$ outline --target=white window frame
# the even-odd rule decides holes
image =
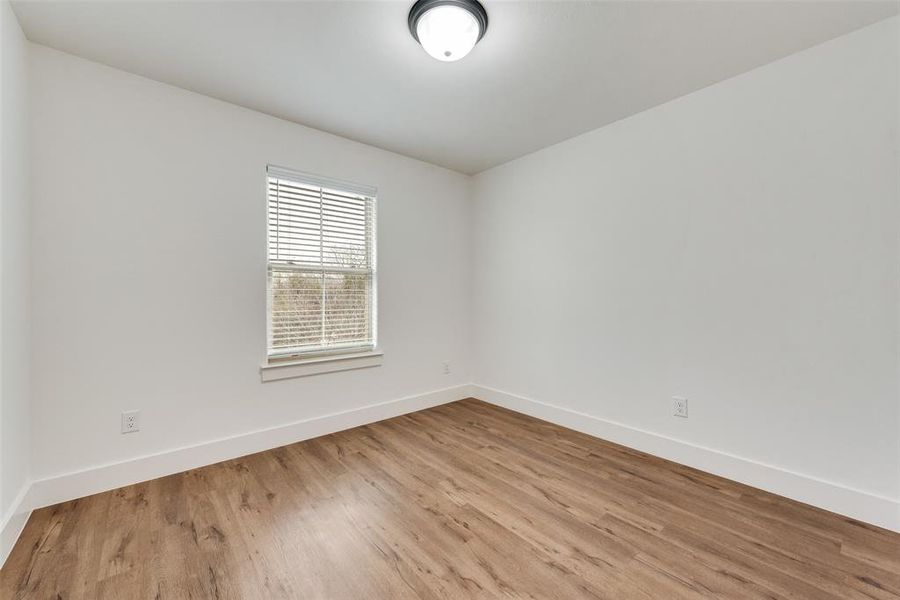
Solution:
[[[266,261],[266,358],[260,368],[263,381],[375,366],[381,365],[383,354],[377,347],[378,332],[377,289],[377,188],[330,178],[268,164],[265,177]],[[369,276],[371,289],[369,310],[371,335],[371,342],[364,344],[351,344],[276,353],[272,352],[272,330],[271,279],[273,270],[295,270],[306,273],[322,273],[323,277],[330,273],[349,272],[343,267],[327,266],[323,260],[317,268],[281,262],[275,263],[270,262],[269,187],[271,178],[293,181],[305,186],[321,188],[369,198],[371,210],[371,237],[367,244],[369,259],[369,267],[358,271]]]

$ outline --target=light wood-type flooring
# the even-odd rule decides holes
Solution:
[[[368,600],[497,598],[647,600],[723,598],[846,600],[900,599],[900,535],[883,530],[471,399],[37,510],[0,574],[0,599],[206,598]]]

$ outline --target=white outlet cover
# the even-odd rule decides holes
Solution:
[[[121,415],[121,434],[130,433],[140,431],[140,411],[134,410],[136,411],[124,411]]]
[[[677,417],[686,418],[688,417],[688,399],[681,397],[673,397],[673,415]]]

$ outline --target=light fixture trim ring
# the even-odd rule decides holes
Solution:
[[[477,21],[479,28],[479,32],[476,43],[481,40],[487,30],[488,22],[488,16],[486,11],[482,4],[476,0],[417,0],[410,10],[408,17],[408,26],[411,34],[416,41],[420,43],[417,32],[417,25],[420,18],[427,12],[436,7],[445,5],[458,7],[470,13]]]

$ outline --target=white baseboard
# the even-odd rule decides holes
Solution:
[[[603,419],[598,417],[483,386],[473,385],[471,394],[478,399],[647,453],[849,517],[895,531],[900,532],[900,500],[884,497],[759,462]]]
[[[2,521],[0,521],[0,567],[1,569],[21,533],[31,513],[30,509],[26,508],[26,496],[30,487],[30,482],[25,482],[8,510],[2,517]]]
[[[32,483],[25,504],[30,510],[144,481],[223,461],[401,415],[469,397],[471,393],[471,385],[460,385],[452,387],[295,422],[288,424],[120,461],[37,480]]]

